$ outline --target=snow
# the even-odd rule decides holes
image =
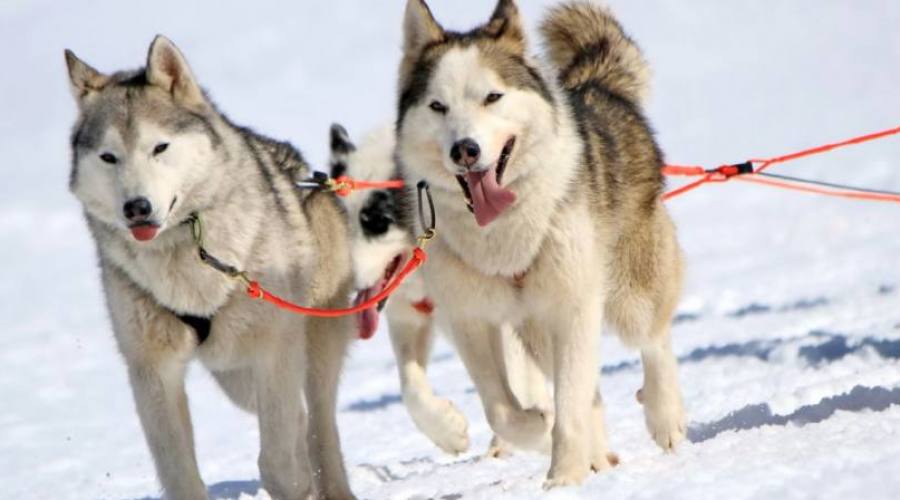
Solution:
[[[822,198],[739,183],[707,186],[670,203],[689,262],[686,290],[673,332],[693,438],[673,455],[662,455],[648,437],[634,393],[642,382],[636,355],[604,337],[602,376],[611,446],[623,458],[620,468],[590,478],[583,486],[544,493],[539,489],[550,459],[525,452],[502,460],[480,458],[491,436],[466,372],[446,342],[437,344],[429,375],[438,393],[452,399],[469,418],[472,449],[461,457],[446,456],[416,431],[400,402],[397,378],[386,332],[353,347],[341,387],[339,423],[352,487],[361,499],[469,498],[895,498],[900,483],[900,266],[900,224],[895,205]],[[103,71],[138,66],[154,33],[166,33],[185,51],[199,78],[234,120],[295,142],[316,165],[324,165],[328,124],[340,120],[354,135],[392,118],[402,2],[176,2],[7,0],[0,4],[0,150],[4,155],[0,193],[0,260],[5,263],[0,288],[0,483],[7,499],[158,498],[158,488],[101,298],[94,251],[76,203],[67,192],[68,132],[75,115],[61,55],[66,46]],[[714,165],[781,153],[899,125],[900,3],[803,0],[789,2],[643,1],[609,1],[646,52],[656,72],[649,115],[672,162]],[[190,372],[189,387],[201,471],[213,498],[269,498],[258,486],[256,420],[231,406],[201,368]],[[784,173],[900,190],[900,140],[894,138],[775,168]],[[490,2],[433,0],[434,13],[449,27],[465,28],[487,18]],[[533,27],[545,2],[529,1],[522,9]]]

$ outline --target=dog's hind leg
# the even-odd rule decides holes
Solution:
[[[305,354],[304,356],[302,339],[273,339],[269,337],[269,344],[261,347],[256,355],[253,372],[256,389],[260,437],[260,453],[258,461],[262,485],[273,498],[281,500],[295,500],[306,499],[311,489],[311,469],[309,465],[309,455],[304,446],[302,450],[297,450],[297,443],[306,432],[307,418],[302,399]]]
[[[549,428],[553,419],[540,409],[522,409],[511,390],[507,379],[502,350],[502,338],[498,329],[484,322],[459,318],[454,321],[451,329],[455,346],[480,396],[486,417],[493,430],[502,440],[510,443],[519,448],[543,451],[549,449]]]
[[[467,450],[469,446],[466,417],[448,400],[435,396],[426,376],[426,368],[433,341],[434,327],[433,317],[418,311],[406,301],[396,300],[388,304],[387,313],[391,340],[397,362],[404,403],[416,427],[441,449],[452,454],[458,454]]]
[[[591,412],[592,437],[591,468],[594,472],[599,472],[618,465],[620,460],[617,454],[609,450],[605,421],[605,412],[601,395],[598,390],[595,394]]]
[[[310,424],[308,436],[309,452],[318,498],[337,499],[347,499],[354,498],[349,486],[341,451],[336,419],[336,410],[339,379],[345,356],[354,330],[350,324],[350,318],[330,319],[309,318],[307,329],[307,355],[306,396],[310,411]],[[301,441],[307,436],[300,436]],[[337,303],[330,307],[338,307]]]
[[[664,451],[671,451],[685,437],[686,427],[682,398],[678,381],[677,362],[672,350],[670,334],[671,319],[680,294],[682,274],[681,254],[676,241],[672,224],[660,207],[654,220],[633,227],[624,233],[617,246],[613,266],[613,290],[606,305],[607,318],[625,344],[640,349],[644,373],[644,384],[638,398],[644,403],[646,424],[653,439]]]
[[[655,442],[665,451],[671,451],[685,438],[686,426],[683,405],[678,382],[677,363],[672,350],[667,327],[664,340],[641,348],[641,355],[644,372],[644,383],[641,393],[645,409],[646,424]]]

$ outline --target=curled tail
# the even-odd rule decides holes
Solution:
[[[594,82],[601,85],[609,91],[639,105],[649,91],[649,67],[637,45],[624,33],[619,23],[607,9],[587,0],[567,1],[550,9],[541,24],[540,29],[551,62],[557,69],[560,84],[567,90],[573,90],[587,83]]]

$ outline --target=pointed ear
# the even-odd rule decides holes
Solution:
[[[197,83],[190,68],[182,54],[174,44],[162,35],[157,35],[150,46],[146,68],[146,79],[150,84],[161,88],[170,93],[177,102],[189,106],[201,106],[207,103],[202,91]]]
[[[408,0],[405,14],[404,25],[404,52],[407,54],[419,53],[426,45],[443,40],[444,36],[444,30],[434,18],[429,8],[424,0]]]
[[[499,0],[495,8],[493,15],[488,23],[484,28],[485,32],[503,44],[510,50],[520,55],[525,53],[526,39],[521,17],[519,10],[514,0]]]
[[[109,78],[78,58],[72,51],[67,49],[65,55],[72,93],[80,105],[91,95],[103,89],[109,81]]]
[[[330,160],[331,174],[331,178],[336,178],[345,174],[347,169],[347,155],[357,149],[351,140],[347,131],[342,125],[336,123],[331,126],[330,133],[330,146],[331,156]]]

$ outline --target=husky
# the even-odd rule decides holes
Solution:
[[[488,423],[500,438],[518,447],[551,451],[551,462],[544,487],[580,484],[592,472],[611,468],[619,459],[608,449],[602,401],[596,389],[599,369],[598,338],[602,325],[610,326],[624,343],[640,350],[645,377],[638,395],[644,406],[646,424],[653,439],[665,451],[673,450],[685,436],[685,417],[670,336],[670,322],[681,291],[682,259],[673,224],[660,199],[663,188],[662,156],[642,109],[649,71],[641,52],[608,10],[587,1],[566,2],[550,9],[540,27],[547,58],[543,65],[529,54],[521,16],[514,0],[499,0],[488,22],[466,33],[444,30],[423,0],[408,0],[405,14],[403,55],[399,70],[396,158],[404,179],[425,179],[431,184],[438,217],[438,235],[429,248],[429,260],[422,270],[426,293],[434,300],[439,321],[446,323],[480,397]],[[499,359],[498,329],[510,324],[553,386],[553,409],[548,411],[518,405]]]
[[[416,427],[441,449],[450,454],[459,454],[469,449],[468,426],[466,418],[451,401],[436,396],[426,376],[426,370],[435,334],[433,303],[425,293],[421,277],[414,272],[385,304],[359,313],[357,321],[360,337],[367,338],[373,335],[378,325],[381,308],[387,317],[391,341],[397,362],[403,402]],[[409,216],[401,190],[357,191],[342,199],[349,221],[352,259],[358,303],[380,293],[412,253],[416,242],[408,230]],[[382,127],[365,136],[357,145],[342,125],[334,124],[330,130],[331,178],[337,178],[346,175],[354,179],[380,181],[397,178],[398,173],[393,157],[395,140],[393,127]]]
[[[340,450],[335,417],[337,384],[347,346],[354,333],[352,319],[326,320],[290,315],[247,297],[241,283],[201,263],[189,221],[202,218],[204,247],[210,253],[291,300],[320,307],[347,307],[352,284],[347,228],[342,209],[332,194],[299,192],[293,184],[311,171],[297,149],[232,124],[208,99],[176,45],[160,35],[151,44],[145,68],[104,75],[66,50],[69,79],[80,112],[71,137],[72,161],[70,188],[81,204],[96,245],[107,305],[118,347],[125,360],[138,414],[165,494],[172,499],[204,499],[208,495],[198,470],[184,379],[189,362],[196,357],[207,367],[229,398],[240,407],[258,414],[260,434],[259,468],[263,487],[276,499],[306,499],[310,494],[330,498],[351,498]]]

